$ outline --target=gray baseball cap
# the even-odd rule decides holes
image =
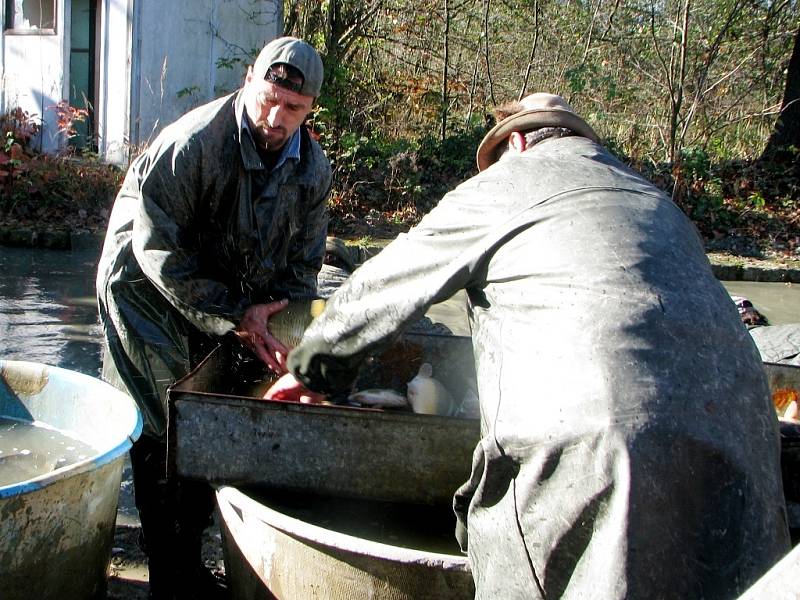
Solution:
[[[274,65],[280,63],[291,65],[301,72],[304,80],[298,91],[303,95],[310,96],[315,98],[319,96],[324,76],[323,63],[317,51],[306,42],[296,38],[287,36],[278,38],[267,44],[260,52],[253,66],[254,77],[264,78],[269,68]]]

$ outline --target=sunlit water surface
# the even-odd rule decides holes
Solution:
[[[69,369],[97,377],[100,373],[101,334],[94,293],[94,283],[98,251],[62,251],[0,247],[0,358],[38,362]]]

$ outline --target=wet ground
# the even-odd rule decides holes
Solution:
[[[94,296],[94,282],[98,250],[60,251],[0,247],[0,335],[3,342],[0,346],[0,358],[40,362],[70,369],[97,377],[100,373],[101,333]],[[133,501],[133,489],[129,466],[123,475],[108,597],[118,600],[137,600],[147,598],[147,575],[145,558],[137,546],[138,518]],[[800,323],[800,284],[736,282],[726,282],[725,286],[731,294],[745,296],[775,325],[786,323]],[[461,293],[450,301],[434,307],[427,315],[433,322],[445,324],[455,335],[470,335],[465,319],[464,298]],[[204,546],[204,557],[208,565],[220,569],[222,565],[221,543],[218,528],[211,528]]]

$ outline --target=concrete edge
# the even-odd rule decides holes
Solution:
[[[725,281],[741,281],[787,283],[800,283],[800,267],[737,264],[719,263],[710,258],[712,269],[717,279]]]
[[[11,247],[21,247],[60,250],[69,250],[100,249],[105,235],[104,233],[88,231],[46,230],[24,227],[13,227],[5,226],[0,228],[0,245]]]

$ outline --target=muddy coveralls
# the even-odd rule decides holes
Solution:
[[[166,128],[130,168],[114,205],[98,271],[97,286],[99,308],[107,345],[104,362],[104,378],[131,394],[144,414],[144,434],[133,447],[134,487],[150,561],[151,590],[157,588],[164,571],[191,570],[199,557],[200,535],[214,506],[209,486],[166,480],[166,387],[190,371],[238,323],[249,305],[286,298],[299,299],[316,295],[316,277],[324,257],[327,226],[326,198],[331,182],[330,166],[320,147],[301,126],[299,160],[290,158],[270,172],[266,170],[247,127],[243,127],[244,107],[239,92],[195,109]],[[186,548],[186,560],[194,563],[181,566],[175,547]]]
[[[335,295],[289,358],[289,369],[312,390],[331,392],[347,386],[361,360],[433,304],[464,288],[467,293],[481,409],[481,441],[475,450],[471,477],[454,496],[459,538],[470,559],[480,600],[538,598],[733,599],[790,548],[780,479],[777,423],[758,353],[724,288],[715,280],[694,226],[664,194],[585,137],[545,140],[522,154],[506,157],[449,193],[419,224],[357,270]]]

